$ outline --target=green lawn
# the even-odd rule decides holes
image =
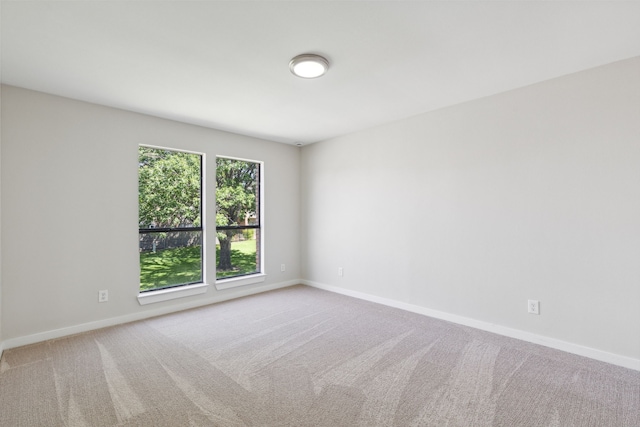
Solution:
[[[221,278],[251,273],[256,271],[256,240],[244,240],[246,241],[232,242],[231,245],[231,259],[234,269],[226,271],[218,270],[217,273],[217,278]],[[218,245],[216,248],[216,259],[218,259],[220,249]]]
[[[201,258],[201,249],[199,245],[185,248],[168,249],[154,252],[146,252],[140,253],[140,264],[141,268],[140,279],[140,289],[144,291],[181,284],[202,281]],[[232,243],[231,259],[234,266],[233,270],[216,272],[218,278],[228,277],[250,273],[256,271],[256,256],[255,239]],[[216,259],[219,255],[219,247],[216,247]]]
[[[140,253],[140,264],[141,268],[140,279],[140,288],[142,291],[165,287],[180,284],[202,281],[201,258],[201,246],[182,247],[181,248],[162,250],[155,252],[146,252]]]

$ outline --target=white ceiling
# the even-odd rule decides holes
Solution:
[[[309,143],[631,57],[640,56],[640,1],[288,1],[1,1],[1,78],[3,83],[176,120],[287,143]],[[299,53],[320,53],[331,61],[331,70],[321,79],[305,80],[294,77],[288,70],[288,60]]]

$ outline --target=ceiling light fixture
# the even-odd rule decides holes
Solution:
[[[329,63],[327,59],[321,56],[313,54],[302,54],[295,57],[290,61],[289,66],[291,72],[298,77],[310,79],[319,77],[325,74],[329,67]]]

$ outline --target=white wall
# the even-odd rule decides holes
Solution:
[[[4,345],[3,346],[2,326],[2,264],[2,260],[1,243],[0,246],[0,359],[2,356]],[[2,113],[1,115],[2,107],[2,85],[0,85],[0,243],[2,239],[1,226],[1,214],[2,210],[1,205],[1,164],[2,142]],[[0,55],[0,80],[1,82],[2,59],[2,55]],[[0,20],[1,18],[2,5],[0,2]],[[1,39],[0,41],[0,47],[1,45]]]
[[[302,245],[306,262],[302,276],[311,283],[414,305],[493,325],[629,358],[640,367],[640,58],[635,58],[430,113],[305,147],[302,153]],[[528,298],[541,300],[541,316],[530,315],[526,312]],[[337,277],[338,267],[344,267],[344,278]]]
[[[2,262],[2,258],[1,243],[0,246],[0,357],[1,359],[4,347],[3,343],[2,326]],[[2,138],[2,116],[1,112],[2,108],[2,85],[0,85],[0,243],[2,239],[1,224],[1,214],[2,210],[1,205],[1,174],[1,168]],[[1,62],[0,64],[0,70],[1,68]]]
[[[110,323],[108,319],[127,320],[220,300],[297,282],[300,276],[299,239],[299,148],[104,107],[4,85],[2,92],[2,155],[1,159],[2,229],[2,338],[11,346]],[[212,285],[206,294],[141,307],[137,300],[139,281],[137,222],[137,148],[140,143],[204,152],[207,158],[210,184],[216,154],[264,161],[265,205],[265,271],[268,277],[263,285],[216,291]],[[100,289],[109,289],[109,302],[98,304],[97,296]],[[206,191],[213,202],[213,185]],[[280,272],[280,263],[286,263],[286,272]],[[208,217],[215,217],[210,209]]]

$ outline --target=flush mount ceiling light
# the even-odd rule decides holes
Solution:
[[[329,63],[327,59],[321,56],[313,54],[302,54],[295,57],[290,61],[289,66],[291,72],[298,77],[310,79],[319,77],[325,74],[329,67]]]

